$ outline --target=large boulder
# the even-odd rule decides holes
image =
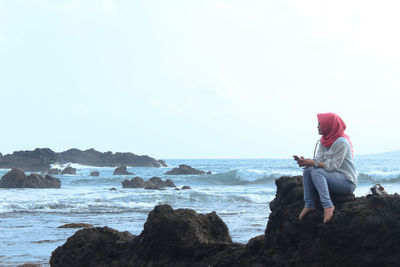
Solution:
[[[127,167],[125,166],[121,166],[119,167],[118,167],[114,170],[113,175],[133,175],[133,173],[127,171]]]
[[[168,175],[200,175],[207,174],[205,171],[199,170],[187,165],[183,164],[182,164],[178,166],[180,167],[176,167],[171,170],[166,172],[165,174]],[[207,172],[210,174],[211,174],[211,172]]]
[[[49,264],[54,267],[63,266],[140,266],[206,266],[215,264],[215,255],[229,247],[241,248],[243,245],[232,243],[227,226],[214,212],[207,214],[199,214],[192,210],[184,209],[173,210],[169,205],[158,205],[149,215],[143,231],[139,236],[134,236],[126,232],[119,232],[107,227],[81,229],[68,239],[66,243],[53,251]]]
[[[276,180],[277,189],[276,198],[270,204],[271,212],[265,234],[253,238],[245,245],[232,243],[227,227],[215,213],[199,214],[192,210],[183,209],[173,210],[169,205],[158,205],[150,213],[141,234],[136,237],[107,228],[93,228],[81,230],[68,239],[66,243],[53,252],[50,262],[52,266],[187,266],[314,266],[397,266],[400,261],[400,202],[400,195],[369,196],[356,198],[352,195],[332,196],[335,207],[334,217],[328,224],[323,224],[323,209],[317,203],[317,210],[308,214],[301,221],[297,218],[304,205],[303,198],[302,177],[282,177]]]
[[[135,177],[130,180],[126,179],[123,181],[122,182],[122,187],[125,188],[143,188],[145,187],[145,183],[143,179],[140,177]]]
[[[62,170],[61,174],[64,175],[68,174],[69,175],[76,175],[76,168],[70,167],[72,166],[68,166]]]
[[[168,167],[168,166],[165,162],[164,160],[158,160],[157,162],[163,167]]]
[[[13,169],[3,176],[0,181],[0,188],[61,188],[61,183],[59,179],[52,177],[48,175],[44,176],[37,174],[31,174],[27,177],[22,170],[18,169]]]

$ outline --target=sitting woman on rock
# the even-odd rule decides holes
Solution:
[[[358,174],[353,161],[353,151],[351,142],[348,135],[344,133],[346,126],[343,120],[337,115],[332,113],[317,114],[318,122],[318,132],[322,137],[319,142],[319,147],[316,156],[314,150],[314,159],[307,159],[303,157],[293,156],[299,166],[304,168],[303,177],[303,185],[305,206],[299,216],[300,221],[307,213],[315,210],[314,195],[318,193],[324,212],[324,223],[329,222],[333,216],[334,207],[330,197],[330,193],[337,194],[351,194],[356,188]]]

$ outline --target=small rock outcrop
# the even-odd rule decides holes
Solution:
[[[60,228],[86,228],[93,227],[93,225],[84,223],[69,223],[71,224],[67,224],[57,227]]]
[[[144,188],[145,186],[145,182],[142,178],[138,177],[135,177],[130,180],[126,179],[123,181],[122,182],[122,187],[125,188]]]
[[[168,175],[198,175],[211,174],[211,172],[210,171],[206,173],[205,171],[199,170],[187,165],[183,164],[182,164],[178,166],[180,167],[176,167],[171,170],[166,172],[165,174]]]
[[[70,167],[72,166],[68,166],[62,170],[61,174],[64,175],[76,175],[76,168]]]
[[[92,171],[90,174],[90,176],[99,176],[99,172],[97,171]]]
[[[127,171],[127,167],[125,166],[121,166],[119,167],[118,167],[114,170],[113,175],[135,175],[132,173]]]
[[[65,244],[53,251],[50,261],[51,266],[136,266],[140,267],[153,266],[181,267],[186,266],[231,266],[235,267],[244,266],[397,266],[400,261],[400,218],[400,198],[399,194],[361,197],[357,198],[353,195],[331,196],[336,209],[332,220],[328,224],[323,224],[323,209],[317,203],[317,210],[306,215],[301,221],[297,218],[304,205],[303,199],[302,176],[297,177],[282,177],[276,180],[277,190],[276,197],[270,204],[271,211],[265,234],[253,238],[245,245],[232,242],[226,225],[215,213],[199,214],[192,210],[184,209],[173,210],[169,205],[160,205],[155,207],[148,217],[141,234],[137,236],[107,228],[92,228],[80,230],[70,237]]]
[[[189,186],[183,186],[182,185],[181,190],[184,190],[193,189]]]
[[[168,166],[165,162],[164,160],[158,160],[157,162],[163,167],[168,167]]]
[[[47,173],[47,175],[56,175],[60,174],[62,170],[57,168],[54,168],[50,169]]]
[[[175,185],[172,180],[168,179],[165,181],[158,177],[153,177],[146,181],[139,177],[135,177],[129,180],[127,179],[123,181],[122,180],[122,184],[123,188],[139,188],[152,189],[159,190],[165,187],[175,187]]]
[[[61,188],[61,183],[59,179],[52,177],[48,175],[44,176],[37,174],[31,174],[27,176],[22,170],[18,169],[13,169],[3,176],[0,181],[0,188]]]

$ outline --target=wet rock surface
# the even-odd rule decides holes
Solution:
[[[184,209],[173,210],[169,205],[157,205],[149,215],[143,231],[139,236],[133,236],[126,232],[122,233],[109,228],[91,228],[80,230],[70,237],[65,244],[54,251],[50,260],[51,266],[396,266],[400,260],[400,201],[400,195],[371,196],[356,198],[352,195],[331,196],[336,208],[331,223],[323,224],[323,209],[317,204],[317,210],[308,214],[301,221],[297,218],[304,205],[302,183],[302,177],[282,177],[276,180],[277,190],[276,198],[270,203],[271,212],[265,234],[253,238],[245,245],[232,242],[226,224],[214,213],[198,214],[192,210]]]
[[[199,170],[187,165],[183,164],[182,164],[178,166],[180,167],[176,167],[171,170],[166,172],[165,174],[168,175],[196,175],[211,174],[211,172],[210,171],[206,173],[205,171]]]
[[[59,179],[52,177],[48,175],[44,176],[37,174],[31,174],[27,176],[22,170],[18,169],[13,169],[7,173],[1,178],[0,183],[0,188],[61,188],[61,183]]]
[[[84,150],[84,151],[77,149],[70,149],[66,151],[58,153],[48,148],[38,148],[32,151],[17,151],[12,154],[9,154],[0,156],[0,168],[19,168],[25,171],[41,171],[46,172],[50,170],[50,165],[56,163],[60,164],[75,163],[90,166],[104,167],[106,166],[115,167],[123,165],[133,167],[160,167],[166,165],[164,161],[158,161],[155,159],[145,155],[142,156],[131,153],[124,153],[100,152],[93,149]]]
[[[47,175],[56,175],[60,174],[62,170],[57,168],[54,168],[50,169],[47,173]]]
[[[97,171],[92,171],[90,174],[90,176],[99,176],[99,172]]]
[[[85,223],[68,223],[70,224],[66,224],[58,227],[59,228],[85,228],[92,227],[93,225]]]
[[[119,167],[118,167],[114,170],[113,175],[135,175],[132,173],[127,171],[127,167],[125,166],[121,166]]]
[[[165,187],[175,187],[175,185],[173,181],[169,179],[165,181],[158,177],[153,177],[146,181],[145,181],[140,177],[135,177],[131,179],[125,179],[122,183],[123,188],[137,188],[152,189],[159,190]]]

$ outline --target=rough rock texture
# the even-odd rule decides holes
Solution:
[[[133,175],[133,173],[127,171],[127,167],[125,166],[121,166],[119,167],[118,167],[114,170],[113,175]]]
[[[176,167],[171,170],[166,172],[165,174],[168,175],[196,175],[211,174],[211,172],[206,173],[205,171],[199,170],[187,165],[183,164],[181,164],[177,169]]]
[[[145,181],[140,177],[135,177],[130,180],[126,179],[123,181],[122,182],[122,187],[125,188],[144,188],[145,186]]]
[[[65,244],[53,251],[50,261],[51,266],[55,267],[60,266],[139,266],[206,266],[214,263],[214,256],[219,252],[225,250],[228,246],[243,247],[242,245],[232,243],[227,226],[215,213],[203,214],[198,214],[192,210],[184,209],[173,210],[169,205],[158,205],[149,215],[143,231],[139,236],[134,236],[126,232],[119,232],[107,227],[82,229],[69,238]]]
[[[91,227],[94,225],[83,223],[69,223],[71,224],[67,224],[57,227],[60,228],[86,228]]]
[[[90,174],[90,176],[99,176],[99,172],[97,171],[92,171]]]
[[[44,176],[44,177],[38,174],[31,174],[27,177],[22,170],[18,169],[13,169],[7,173],[1,178],[0,183],[0,188],[61,188],[61,183],[59,179],[52,177],[48,175]]]
[[[129,179],[125,179],[122,183],[123,188],[139,188],[152,189],[159,190],[165,187],[175,187],[175,185],[172,180],[168,179],[165,181],[158,177],[153,177],[146,181],[139,177],[135,177],[130,180]]]
[[[67,166],[67,167],[63,169],[65,170],[62,170],[61,174],[64,175],[66,174],[71,175],[76,175],[76,168],[70,167],[72,166]]]
[[[47,175],[56,175],[60,174],[62,170],[57,168],[54,168],[50,169],[47,173]]]
[[[161,167],[162,163],[146,155],[140,156],[130,153],[118,153],[107,152],[103,153],[92,149],[82,151],[78,149],[72,149],[59,153],[57,153],[47,148],[38,148],[33,151],[18,151],[11,154],[0,156],[0,168],[19,168],[25,171],[42,171],[47,172],[50,168],[50,164],[59,163],[59,164],[74,163],[78,163],[84,165],[102,167],[106,166],[115,167],[123,165],[133,167]]]
[[[323,211],[321,207],[309,214],[302,220],[298,221],[298,215],[303,205],[302,177],[282,177],[276,180],[277,192],[275,200],[270,203],[271,212],[265,234],[253,238],[245,245],[231,242],[227,227],[215,213],[203,215],[187,209],[174,210],[167,205],[156,206],[149,215],[142,233],[137,237],[107,228],[92,228],[80,230],[67,240],[65,244],[54,251],[50,260],[51,266],[214,266],[258,266],[397,266],[400,261],[400,195],[371,196],[356,198],[352,195],[340,196],[332,196],[336,208],[331,223],[323,224]]]

